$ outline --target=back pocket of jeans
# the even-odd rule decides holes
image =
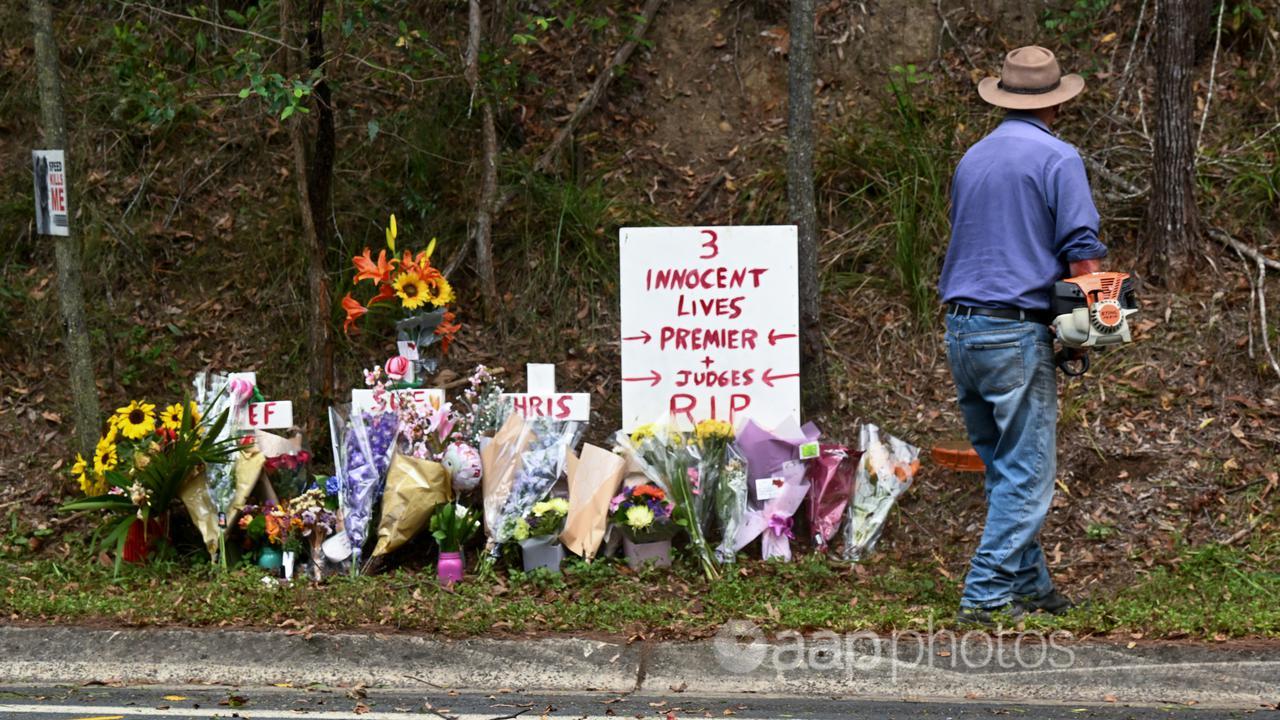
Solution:
[[[1022,340],[1016,340],[989,342],[973,342],[967,345],[968,353],[974,374],[983,395],[1003,394],[1020,387],[1025,383]]]

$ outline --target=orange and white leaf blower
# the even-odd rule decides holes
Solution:
[[[1058,339],[1064,349],[1056,357],[1058,367],[1069,376],[1083,375],[1089,368],[1089,357],[1083,353],[1068,353],[1067,349],[1085,350],[1094,348],[1126,344],[1133,341],[1128,318],[1139,311],[1131,275],[1119,272],[1095,272],[1056,282],[1052,301],[1053,325]],[[1072,361],[1077,361],[1079,366],[1072,366]]]

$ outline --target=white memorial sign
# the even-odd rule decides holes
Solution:
[[[624,431],[671,415],[684,431],[703,419],[716,418],[734,423],[748,417],[769,428],[800,415],[798,323],[797,232],[795,226],[746,226],[738,227],[622,228],[620,235],[622,342],[622,417]]]

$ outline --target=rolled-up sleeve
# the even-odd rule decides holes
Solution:
[[[1083,161],[1077,153],[1064,156],[1050,169],[1046,193],[1055,218],[1054,251],[1060,260],[1067,263],[1100,258],[1107,254],[1107,247],[1098,239],[1099,215],[1093,200]]]

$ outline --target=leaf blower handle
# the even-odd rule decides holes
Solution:
[[[1062,372],[1069,377],[1080,377],[1087,373],[1091,365],[1088,353],[1074,348],[1061,348],[1055,355],[1055,363]]]

